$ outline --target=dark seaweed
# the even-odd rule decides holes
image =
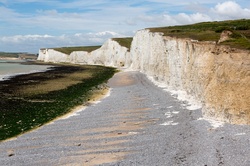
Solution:
[[[30,130],[38,127],[54,119],[59,116],[63,115],[67,113],[75,106],[80,105],[87,101],[89,95],[89,91],[94,88],[108,80],[115,73],[115,69],[106,67],[97,66],[92,70],[96,70],[95,71],[94,77],[87,79],[82,80],[80,83],[70,86],[65,89],[54,91],[49,92],[44,94],[37,94],[29,96],[25,96],[17,91],[19,87],[24,88],[28,85],[33,85],[42,86],[41,82],[46,80],[55,79],[63,77],[60,73],[73,73],[77,71],[82,71],[87,70],[83,67],[77,66],[65,66],[61,66],[53,67],[49,70],[41,73],[37,73],[15,76],[9,80],[1,81],[0,84],[0,141],[20,134]],[[43,101],[41,102],[33,102],[35,101]]]

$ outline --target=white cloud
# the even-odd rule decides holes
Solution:
[[[10,20],[8,19],[16,18],[21,16],[21,14],[15,12],[11,9],[4,7],[0,6],[0,18],[3,22],[3,20],[8,21],[12,21]]]
[[[65,46],[79,46],[96,45],[100,45],[104,43],[107,39],[117,37],[124,37],[125,35],[109,31],[103,31],[105,32],[91,33],[87,33],[85,34],[79,33],[71,35],[52,36],[50,35],[18,35],[6,37],[0,37],[0,51],[19,52],[27,52],[27,50],[34,53],[38,52],[39,49],[42,48],[60,47]]]
[[[243,9],[240,5],[233,1],[229,1],[221,3],[220,3],[215,6],[212,10],[213,12],[217,14],[222,18],[227,19],[231,19],[246,18],[250,18],[250,9],[244,8]]]
[[[0,7],[0,19],[5,22],[14,26],[14,27],[40,29],[46,33],[55,31],[63,33],[69,31],[73,32],[82,31],[91,31],[95,32],[108,30],[111,31],[131,31],[154,26],[162,26],[187,24],[206,21],[241,18],[250,18],[250,9],[243,8],[235,2],[230,1],[219,3],[212,8],[205,7],[203,8],[202,2],[197,3],[193,2],[175,0],[177,4],[182,6],[178,8],[179,12],[181,10],[189,9],[189,12],[168,13],[167,11],[172,8],[173,4],[162,0],[158,0],[159,3],[166,3],[166,10],[159,13],[150,13],[151,9],[151,6],[140,6],[132,7],[128,5],[132,2],[123,1],[121,3],[126,5],[120,5],[116,2],[112,3],[108,1],[107,2],[110,6],[106,4],[100,7],[104,2],[103,0],[93,1],[90,0],[82,1],[77,0],[70,3],[64,3],[57,1],[53,1],[60,7],[46,10],[38,10],[34,13],[29,15],[12,10],[5,7]],[[72,8],[82,8],[76,12],[67,10],[63,11],[59,9],[59,8],[67,7]],[[87,11],[90,9],[97,9],[97,11]],[[35,0],[27,0],[24,2],[33,1],[39,1]],[[32,32],[37,33],[38,31]],[[48,3],[49,1],[44,1]]]
[[[151,16],[142,15],[137,17],[133,19],[134,23],[135,24],[146,23],[147,25],[146,27],[166,26],[176,25],[180,25],[196,23],[200,22],[211,21],[213,20],[209,15],[201,13],[188,14],[184,13],[178,13],[180,14],[173,15],[167,14]]]
[[[207,9],[208,11],[208,7],[207,7],[199,2],[190,2],[192,3],[188,3],[185,8],[186,9],[193,12],[197,12],[202,13],[206,12]]]
[[[233,1],[215,0],[208,1],[202,0],[196,2],[189,0],[178,0],[166,2],[165,0],[150,0],[144,5],[145,1],[139,0],[135,2],[130,1],[96,0],[97,1],[89,0],[76,0],[66,3],[61,1],[45,0],[41,2],[40,0],[14,0],[12,1],[0,0],[0,3],[6,3],[6,7],[0,6],[0,51],[29,51],[36,52],[41,47],[54,47],[80,45],[91,45],[102,44],[107,38],[121,36],[120,34],[128,34],[125,36],[131,36],[137,30],[150,27],[163,26],[190,24],[199,22],[243,18],[250,18],[250,8],[247,8],[247,5],[242,6],[240,2],[245,2],[238,0],[237,3]],[[34,12],[24,13],[19,12],[13,8],[8,8],[12,3],[28,4],[28,2],[34,2],[46,4],[46,8],[36,8]],[[50,34],[48,35],[15,35],[17,34]],[[245,3],[250,5],[248,1]],[[7,25],[6,27],[1,25]]]
[[[190,14],[189,15],[184,13],[181,13],[177,15],[172,18],[176,20],[178,24],[189,24],[201,22],[210,21],[212,20],[208,15],[200,13]]]
[[[195,22],[201,22],[208,21],[212,21],[211,17],[205,14],[199,13],[194,13],[196,14],[191,14],[192,21]]]

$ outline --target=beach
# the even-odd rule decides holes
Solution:
[[[249,144],[250,132],[250,127],[246,125],[233,125],[224,123],[223,125],[216,126],[202,117],[201,109],[189,110],[182,105],[184,104],[162,88],[155,86],[145,75],[138,72],[120,72],[107,82],[111,92],[99,102],[90,104],[83,109],[81,108],[66,118],[58,119],[44,126],[11,140],[5,141],[0,143],[0,165],[24,165],[97,165],[109,166],[122,165],[146,166],[159,165],[192,165],[196,166],[205,165],[211,166],[216,165],[235,165],[246,166],[250,164],[249,156],[250,154]]]
[[[85,105],[86,102],[90,101],[92,97],[103,92],[98,92],[106,89],[104,83],[114,74],[115,70],[114,68],[103,67],[99,66],[86,66],[59,64],[52,64],[54,65],[47,70],[33,73],[20,74],[13,76],[9,79],[6,79],[0,82],[0,94],[1,107],[0,114],[1,118],[0,123],[0,141],[7,139],[37,128],[57,118],[66,114],[76,107],[78,106]],[[28,66],[38,65],[36,63],[29,63]],[[43,66],[48,64],[39,64]]]

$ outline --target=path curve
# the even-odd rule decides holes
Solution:
[[[34,131],[24,134],[16,139],[3,142],[0,143],[0,166],[23,166],[64,165],[112,165],[157,166],[166,165],[219,166],[224,165],[229,166],[240,165],[245,166],[250,165],[250,127],[245,125],[235,125],[225,124],[223,127],[213,128],[208,121],[201,119],[201,110],[190,111],[183,107],[183,103],[179,101],[162,89],[157,87],[148,80],[145,75],[138,72],[119,72],[107,83],[111,88],[110,96],[103,99],[99,103],[91,105],[70,118],[57,120]]]

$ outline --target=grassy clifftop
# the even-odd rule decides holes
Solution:
[[[122,46],[128,48],[129,51],[130,49],[130,48],[133,38],[132,37],[129,37],[125,38],[113,38],[112,40],[116,41],[117,42]]]
[[[3,59],[8,58],[6,59],[11,58],[27,59],[36,59],[37,57],[38,56],[34,54],[24,53],[18,53],[4,52],[0,52],[0,59],[3,58]]]
[[[60,52],[70,55],[73,51],[82,51],[91,52],[95,50],[100,48],[102,46],[80,46],[78,47],[65,47],[55,48],[51,48],[53,49]],[[124,38],[113,38],[111,39],[117,42],[122,46],[128,48],[129,51],[130,47],[130,46],[133,38],[131,37],[128,37]]]
[[[162,27],[146,28],[152,32],[163,32],[164,36],[168,36],[182,38],[189,38],[200,41],[213,41],[218,42],[220,38],[221,33],[225,30],[231,31],[230,39],[219,44],[228,45],[235,48],[246,49],[250,50],[250,19],[242,19],[240,20],[234,20],[209,22],[205,22],[188,25],[176,26]],[[70,47],[52,48],[63,53],[68,54],[74,51],[85,51],[90,52],[97,49],[102,46],[85,46],[81,47]],[[112,40],[117,41],[120,45],[130,49],[131,43],[133,39],[132,37],[127,37],[125,38],[112,38]]]
[[[102,46],[81,46],[77,47],[67,47],[53,48],[55,50],[69,55],[71,53],[74,51],[83,51],[90,52],[95,50],[101,47]]]
[[[224,30],[228,30],[232,32],[232,35],[230,35],[230,40],[226,41],[220,44],[230,45],[232,47],[243,49],[250,49],[250,20],[248,19],[242,19],[240,20],[232,20],[216,22],[206,22],[188,25],[179,26],[159,27],[151,28],[147,28],[152,32],[160,32],[164,33],[164,36],[169,36],[183,38],[190,38],[195,40],[204,41],[216,41],[216,42],[220,39],[220,35]]]

